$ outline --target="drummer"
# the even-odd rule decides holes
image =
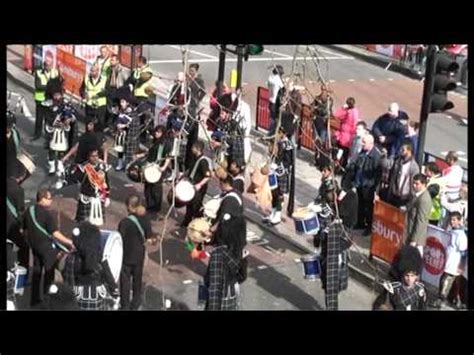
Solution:
[[[288,193],[290,189],[290,182],[292,176],[291,171],[294,167],[294,159],[293,155],[294,151],[294,146],[291,140],[287,137],[286,133],[288,129],[281,125],[276,137],[277,141],[273,155],[277,168],[275,169],[278,179],[278,187],[272,190],[272,214],[263,218],[263,222],[266,222],[272,225],[278,225],[281,221],[281,212],[284,199],[284,195]]]
[[[207,184],[211,177],[211,173],[212,163],[209,158],[203,155],[205,143],[201,140],[197,140],[192,147],[192,152],[195,157],[195,162],[191,170],[186,172],[187,177],[194,186],[196,192],[192,201],[187,205],[186,214],[181,226],[186,227],[188,226],[192,219],[203,216],[201,210],[204,197],[207,191]]]
[[[159,167],[161,174],[159,181],[155,183],[151,183],[145,180],[144,183],[144,190],[146,202],[146,208],[149,213],[159,213],[161,209],[163,185],[163,180],[165,173],[171,165],[171,159],[169,155],[171,151],[170,143],[166,140],[165,133],[165,126],[159,125],[153,129],[153,141],[152,145],[147,153],[143,153],[136,155],[136,160],[146,156],[146,161],[149,163],[156,163]]]
[[[61,255],[60,250],[53,247],[53,240],[56,240],[70,249],[74,248],[73,242],[62,234],[59,230],[50,210],[53,198],[51,192],[46,189],[41,189],[37,191],[36,199],[37,203],[29,207],[25,215],[24,222],[24,227],[27,237],[26,239],[32,250],[34,264],[33,269],[32,285],[31,304],[33,306],[41,302],[42,297],[40,292],[43,270],[44,274],[43,293],[47,293],[49,286],[53,283],[56,265]]]

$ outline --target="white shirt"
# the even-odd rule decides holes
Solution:
[[[240,120],[239,123],[240,126],[244,132],[245,136],[249,136],[251,131],[252,121],[251,114],[251,110],[249,105],[241,99],[239,102],[236,112],[235,117],[236,115],[236,119]]]
[[[399,182],[399,186],[400,196],[406,196],[410,194],[410,183],[409,172],[411,160],[408,161],[408,162],[402,165],[400,181]]]
[[[458,229],[453,229],[449,230],[451,235],[451,240],[447,247],[447,258],[446,262],[445,271],[446,272],[452,275],[459,275],[458,270],[459,265],[461,260],[461,252],[467,251],[467,237],[463,228]]]
[[[446,185],[445,191],[448,195],[448,197],[453,199],[458,197],[460,190],[462,186],[463,170],[459,165],[453,165],[443,171],[443,175],[445,179]]]
[[[269,101],[274,104],[276,101],[278,93],[280,89],[280,88],[284,87],[283,81],[279,75],[275,75],[272,73],[269,77],[267,83],[267,84],[269,91]]]

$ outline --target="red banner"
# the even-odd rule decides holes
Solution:
[[[375,256],[390,263],[392,262],[394,257],[403,244],[405,224],[406,217],[404,212],[393,206],[377,199],[374,204],[371,245],[371,255]]]
[[[72,54],[74,54],[74,45],[57,45],[57,49],[59,49],[65,52]]]
[[[80,58],[76,58],[73,54],[68,53],[60,49],[57,49],[57,59],[58,65],[64,78],[64,86],[66,91],[76,96],[80,96],[79,91],[86,73],[86,62]]]
[[[131,68],[131,59],[132,47],[128,45],[124,45],[120,46],[120,62],[124,67]]]

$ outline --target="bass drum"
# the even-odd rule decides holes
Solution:
[[[102,261],[107,260],[112,274],[114,278],[115,282],[118,282],[120,275],[122,265],[123,255],[123,243],[122,238],[119,232],[115,231],[105,230],[101,230],[101,241]]]

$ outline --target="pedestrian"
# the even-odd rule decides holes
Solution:
[[[420,172],[420,170],[413,154],[413,147],[410,142],[404,142],[400,150],[400,156],[394,161],[389,184],[388,199],[389,203],[396,207],[401,207],[406,205],[412,198],[415,194],[414,187],[414,176]]]
[[[399,110],[399,105],[396,103],[391,103],[387,112],[378,118],[374,123],[372,127],[372,133],[374,136],[376,144],[379,149],[386,148],[389,157],[396,157],[399,153],[399,148],[397,144],[402,141],[408,132],[408,127],[404,123],[409,119],[405,112]]]
[[[364,230],[363,235],[370,235],[372,227],[373,210],[375,194],[380,185],[382,170],[382,158],[380,153],[374,144],[374,137],[370,134],[366,134],[362,139],[362,150],[353,162],[347,167],[347,171],[343,178],[344,184],[351,184],[357,191],[359,206],[358,222],[356,228]]]
[[[41,293],[41,285],[43,285],[43,294],[47,293],[50,285],[54,282],[55,269],[58,265],[59,259],[63,256],[63,252],[59,250],[59,244],[63,245],[61,250],[74,250],[74,245],[72,241],[59,231],[56,221],[53,216],[50,209],[53,199],[51,192],[46,189],[39,189],[36,195],[36,204],[30,206],[25,213],[24,222],[24,229],[26,233],[26,240],[31,249],[33,256],[33,269],[31,299],[31,307],[41,302],[42,298]]]
[[[43,124],[47,109],[43,104],[50,97],[47,97],[47,86],[49,81],[60,76],[59,71],[55,68],[53,68],[53,63],[52,58],[46,57],[43,63],[43,68],[35,70],[35,92],[34,97],[36,106],[35,123],[34,134],[32,138],[32,141],[39,139],[41,137],[43,130]]]
[[[359,121],[356,125],[356,133],[353,139],[352,138],[352,142],[348,159],[348,164],[349,164],[354,161],[358,155],[362,150],[362,138],[368,133],[367,129],[367,125],[365,121]]]
[[[346,165],[350,150],[353,137],[356,133],[356,125],[359,120],[360,114],[358,108],[355,107],[355,99],[352,97],[348,97],[346,101],[345,105],[339,109],[334,113],[334,117],[338,119],[341,123],[340,128],[336,130],[334,135],[338,145],[338,147],[342,152],[342,156],[338,160],[342,163],[340,164],[343,168]]]
[[[97,130],[101,132],[106,132],[108,127],[105,124],[105,118],[107,101],[106,94],[106,78],[101,75],[99,65],[92,65],[89,75],[85,77],[80,89],[80,94],[86,104],[85,113],[86,117],[91,117],[96,118],[98,122],[97,126]]]
[[[190,99],[187,111],[189,115],[186,128],[188,132],[185,163],[185,168],[190,169],[194,163],[194,156],[192,153],[192,146],[198,139],[200,117],[197,116],[200,104],[206,93],[205,84],[199,71],[199,64],[195,63],[190,64],[187,76],[188,85],[190,92],[191,99]]]
[[[194,186],[196,192],[193,199],[186,207],[186,213],[183,221],[181,225],[183,227],[187,227],[193,218],[197,218],[202,216],[202,211],[201,213],[203,199],[207,191],[208,183],[211,177],[212,161],[203,154],[205,144],[203,140],[198,140],[193,144],[192,151],[195,156],[195,163],[191,170],[187,170],[187,177]]]
[[[65,283],[73,288],[80,310],[106,310],[110,308],[107,305],[108,299],[112,298],[116,302],[119,295],[119,290],[111,271],[108,260],[103,260],[103,250],[101,246],[101,234],[98,227],[88,222],[81,222],[73,231],[73,240],[77,250],[67,256],[63,272],[63,278]]]
[[[433,302],[432,306],[439,309],[446,301],[454,281],[457,276],[462,275],[467,264],[464,260],[467,258],[468,242],[462,221],[461,213],[457,212],[452,212],[450,215],[450,226],[447,231],[450,233],[451,237],[450,241],[446,250],[447,256],[443,275],[441,277],[439,284],[438,298]]]
[[[403,311],[426,310],[427,297],[425,287],[423,283],[419,281],[423,264],[423,260],[416,248],[409,246],[403,246],[394,260],[393,267],[397,275],[397,280],[393,282],[386,281],[384,284],[385,292],[382,298],[385,304],[374,304],[375,308],[389,310]]]
[[[142,288],[142,277],[146,251],[145,246],[147,242],[152,240],[155,244],[157,240],[153,236],[150,219],[146,216],[140,215],[137,211],[141,203],[138,195],[130,195],[126,201],[128,216],[122,219],[118,226],[118,231],[122,237],[123,245],[123,252],[124,252],[120,277],[120,297],[122,310],[138,310],[141,304]],[[131,283],[133,292],[132,300],[130,304],[130,287]]]
[[[333,102],[333,98],[329,95],[329,91],[325,85],[321,85],[321,90],[320,94],[316,97],[313,103],[313,131],[315,134],[315,139],[319,138],[322,142],[325,146],[327,139],[327,127],[330,114],[332,112]]]
[[[210,230],[206,232],[208,236],[212,237],[212,244],[214,248],[210,256],[208,267],[204,279],[204,284],[207,290],[208,296],[206,302],[205,310],[237,310],[239,305],[240,289],[240,284],[246,279],[246,261],[244,248],[246,244],[246,223],[243,212],[242,198],[239,193],[232,188],[233,179],[229,174],[226,177],[220,180],[220,184],[222,192],[221,197],[221,204],[216,217],[215,221]]]
[[[438,226],[442,217],[441,195],[444,194],[445,186],[445,179],[441,176],[441,172],[438,166],[434,163],[427,163],[425,167],[425,173],[428,179],[427,188],[430,194],[432,201],[433,206],[431,211],[429,223],[434,226]]]
[[[272,137],[275,133],[277,122],[279,116],[281,101],[283,94],[284,88],[284,84],[282,78],[284,74],[283,66],[279,65],[275,65],[272,69],[272,71],[267,81],[267,85],[269,92],[269,109],[271,122],[268,135]]]
[[[165,173],[171,164],[171,160],[169,156],[171,152],[171,147],[165,135],[166,131],[164,126],[160,125],[153,130],[153,143],[147,153],[139,154],[137,155],[137,159],[145,157],[148,164],[157,164],[161,174],[160,179],[156,182],[150,182],[144,179],[144,191],[146,203],[146,208],[148,212],[153,214],[161,212],[163,184]]]
[[[406,207],[407,218],[406,231],[406,244],[417,247],[421,255],[423,255],[423,248],[426,243],[427,233],[427,229],[432,207],[432,202],[431,197],[426,187],[427,183],[427,179],[425,175],[421,174],[416,174],[413,179],[413,184],[415,195]]]

